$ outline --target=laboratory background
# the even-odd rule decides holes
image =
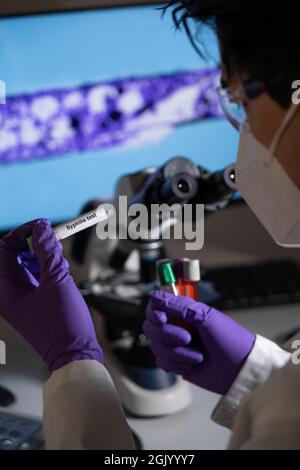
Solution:
[[[97,206],[102,201],[113,201],[117,195],[138,196],[145,202],[144,186],[148,176],[158,173],[165,180],[167,193],[169,179],[187,172],[195,179],[204,174],[202,197],[208,197],[204,215],[205,228],[204,247],[196,252],[186,252],[184,241],[172,240],[150,247],[129,247],[124,260],[117,240],[100,242],[93,228],[67,239],[62,243],[74,278],[88,302],[99,337],[107,358],[107,365],[121,399],[138,448],[158,450],[169,449],[225,449],[231,432],[210,420],[210,414],[218,400],[217,396],[162,371],[156,366],[141,330],[144,289],[156,279],[149,267],[149,256],[173,258],[186,257],[199,259],[201,271],[200,299],[220,309],[246,327],[281,344],[299,325],[300,281],[299,272],[300,251],[278,247],[246,205],[236,189],[226,188],[223,180],[236,160],[239,136],[224,117],[216,91],[220,75],[217,42],[211,31],[201,31],[207,53],[205,59],[198,56],[184,32],[176,30],[169,11],[163,16],[158,3],[129,4],[125,1],[110,5],[95,1],[84,7],[82,2],[57,2],[40,7],[34,2],[11,2],[0,7],[0,79],[5,89],[5,104],[0,105],[0,229],[1,236],[27,221],[46,217],[55,225],[73,219]],[[44,448],[41,431],[42,409],[42,385],[49,375],[40,358],[20,336],[1,320],[0,337],[6,344],[6,364],[0,365],[0,429],[8,433],[0,437],[0,448]],[[26,421],[29,431],[13,441],[7,430],[9,420],[16,433]],[[106,268],[113,253],[111,270]]]

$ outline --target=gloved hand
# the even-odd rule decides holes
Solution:
[[[74,360],[93,359],[102,363],[103,359],[102,352],[96,338],[94,327],[88,308],[69,272],[69,266],[62,253],[62,246],[53,233],[50,222],[45,219],[40,219],[28,223],[11,232],[0,241],[0,315],[16,330],[23,336],[42,357],[52,372]],[[25,239],[31,235],[34,253],[28,250]]]
[[[146,311],[147,318],[143,325],[144,332],[151,342],[151,348],[157,358],[157,365],[166,371],[181,375],[186,380],[208,390],[225,395],[229,389],[252,349],[255,341],[255,335],[250,332],[227,316],[216,310],[204,304],[182,296],[175,296],[158,290],[152,295]],[[199,336],[199,348],[189,346],[191,339],[190,333],[181,327],[173,325],[167,321],[173,317],[183,320],[191,325]]]

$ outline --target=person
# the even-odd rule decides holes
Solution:
[[[176,24],[182,24],[197,47],[189,28],[189,19],[213,27],[219,40],[222,63],[222,87],[220,97],[225,114],[241,133],[236,170],[237,184],[246,201],[275,241],[281,245],[291,247],[300,246],[300,174],[298,136],[300,117],[297,106],[292,103],[292,84],[300,75],[300,51],[298,35],[298,8],[296,2],[246,0],[242,2],[226,0],[186,0],[170,2]],[[134,449],[133,440],[113,384],[103,364],[103,354],[97,342],[89,312],[72,278],[60,244],[56,239],[48,221],[42,219],[26,224],[7,235],[0,243],[0,313],[42,356],[52,374],[44,388],[44,431],[47,449]],[[157,291],[152,296],[146,311],[144,329],[160,367],[169,372],[180,374],[188,381],[222,396],[212,418],[233,430],[229,449],[299,449],[300,415],[300,372],[289,351],[264,338],[249,331],[227,316],[203,303]],[[188,331],[169,322],[169,317],[177,317],[191,324],[198,333],[201,346],[195,349],[190,346],[191,337]],[[32,235],[34,255],[26,251],[26,237]]]
[[[253,0],[241,2],[226,0],[174,0],[169,6],[173,7],[173,16],[177,26],[183,25],[195,47],[201,52],[192,35],[189,22],[193,20],[199,25],[206,25],[212,28],[217,35],[222,65],[221,87],[219,93],[222,108],[229,121],[240,133],[240,141],[236,166],[236,183],[244,199],[277,244],[289,248],[300,247],[300,154],[298,145],[300,122],[300,116],[295,86],[300,75],[300,50],[296,19],[299,8],[294,2],[266,1]],[[300,370],[296,361],[292,360],[290,347],[300,335],[296,336],[284,350],[274,343],[243,328],[227,316],[204,304],[185,298],[159,292],[154,294],[148,307],[144,330],[149,339],[159,365],[166,371],[181,374],[188,381],[223,396],[213,413],[213,420],[234,430],[228,448],[237,449],[299,449],[300,415]],[[198,333],[201,345],[198,351],[188,347],[192,337],[187,331],[168,322],[172,316],[188,322]]]

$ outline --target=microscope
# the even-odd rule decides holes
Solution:
[[[91,310],[103,349],[107,367],[112,377],[124,407],[131,415],[142,417],[153,417],[176,413],[188,407],[191,402],[191,393],[189,384],[180,377],[165,372],[158,367],[142,329],[145,316],[145,311],[151,292],[158,288],[156,277],[156,262],[166,256],[164,232],[178,222],[176,210],[166,219],[159,216],[156,221],[155,236],[131,239],[130,237],[102,240],[97,239],[93,230],[89,229],[74,235],[71,251],[71,260],[82,270],[81,274],[80,289]],[[152,167],[136,173],[122,176],[116,186],[115,195],[112,201],[97,200],[88,202],[82,209],[82,213],[94,209],[105,202],[113,202],[117,210],[120,196],[127,196],[127,210],[135,204],[142,204],[150,210],[153,204],[165,204],[182,208],[187,204],[203,204],[205,217],[226,207],[236,193],[235,174],[234,165],[230,165],[223,170],[213,173],[184,157],[175,157],[166,162],[161,168]],[[128,222],[128,212],[123,210],[118,219]],[[208,300],[201,295],[204,302]],[[205,288],[205,282],[200,284]]]

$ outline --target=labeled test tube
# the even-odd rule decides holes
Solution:
[[[72,220],[58,225],[53,228],[53,231],[58,241],[73,235],[79,232],[95,225],[102,222],[106,221],[113,213],[113,211],[104,209],[101,205],[97,209],[87,212]],[[27,243],[32,252],[33,251],[32,242],[32,237],[27,237]]]

